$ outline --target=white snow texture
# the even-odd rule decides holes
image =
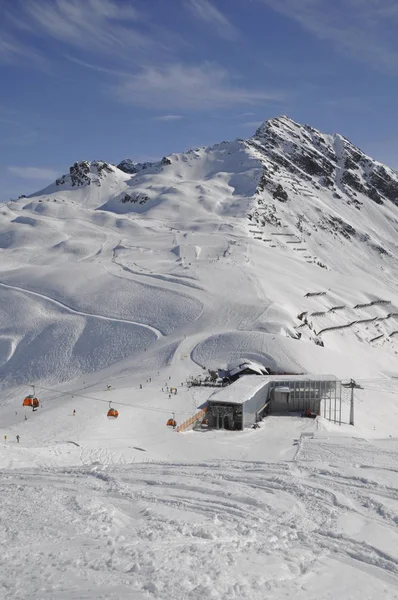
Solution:
[[[371,159],[340,135],[326,135],[283,116],[264,123],[251,138],[170,155],[157,163],[137,164],[127,159],[117,167],[101,161],[75,163],[69,172],[43,191],[0,205],[0,520],[0,599],[131,599],[294,600],[398,598],[398,365],[398,292],[397,287],[398,177],[392,170]],[[279,373],[332,373],[342,380],[357,380],[355,427],[349,425],[349,390],[344,390],[342,426],[317,418],[268,416],[256,430],[178,432],[165,424],[172,415],[180,424],[201,409],[213,389],[186,386],[187,378],[249,360]],[[33,385],[41,404],[39,410],[24,409],[21,404]],[[109,403],[120,412],[117,419],[107,419]]]

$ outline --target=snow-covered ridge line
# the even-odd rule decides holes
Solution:
[[[306,357],[315,347],[319,352],[336,351],[339,343],[358,344],[364,354],[377,349],[390,359],[397,349],[396,326],[391,316],[398,310],[398,300],[392,277],[398,266],[397,246],[398,218],[395,194],[396,174],[372,160],[340,135],[327,135],[283,117],[265,122],[250,139],[222,143],[168,156],[160,161],[139,166],[124,162],[125,171],[104,161],[77,162],[62,183],[4,206],[0,224],[0,244],[5,274],[2,280],[82,309],[76,317],[111,314],[118,329],[125,323],[146,323],[165,335],[164,347],[184,339],[189,362],[217,368],[233,360],[255,360],[274,369],[312,370],[323,366],[322,353],[308,361]],[[25,318],[24,332],[9,330],[11,307],[6,300],[7,313],[0,335],[0,373],[8,374],[14,360],[14,371],[30,326]],[[109,327],[109,348],[97,348],[101,366],[112,360],[117,344]],[[67,355],[82,347],[71,337],[63,346]],[[138,361],[146,341],[136,345],[132,338],[134,360]],[[375,300],[391,299],[388,315]],[[35,310],[39,311],[40,299],[35,295]],[[275,348],[267,345],[274,335],[276,340]],[[36,320],[46,327],[43,313]],[[73,335],[82,335],[80,322]],[[351,307],[363,305],[360,315]],[[223,346],[225,340],[231,340],[227,352]],[[308,318],[301,320],[297,316],[305,312]],[[18,296],[14,304],[26,302]],[[353,185],[358,177],[362,186]]]
[[[0,588],[7,598],[92,598],[193,600],[234,598],[316,600],[323,598],[394,598],[398,583],[397,491],[398,425],[398,286],[396,174],[368,157],[340,135],[327,135],[283,117],[266,122],[253,137],[174,154],[159,162],[119,167],[100,161],[76,163],[63,180],[31,196],[1,206],[0,215],[0,481],[3,554],[8,567],[0,572]],[[256,429],[226,430],[175,431],[205,407],[214,382],[228,365],[233,372],[305,373],[313,381],[326,372],[343,381],[355,380],[355,426],[349,425],[351,389],[343,387],[341,425],[292,413],[288,416],[268,415]],[[34,391],[40,402],[37,410],[22,407],[26,395]],[[207,385],[189,386],[193,379]]]

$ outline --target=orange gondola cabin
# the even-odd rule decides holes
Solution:
[[[113,408],[109,408],[107,415],[108,418],[117,418],[119,414],[117,410]]]
[[[177,424],[175,420],[176,419],[170,418],[167,422],[167,426],[175,428]]]
[[[33,409],[34,410],[38,408],[40,404],[38,399],[35,395],[35,391],[33,386],[33,394],[28,395],[24,398],[23,403],[23,407],[28,407]]]

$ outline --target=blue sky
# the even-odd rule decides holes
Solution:
[[[121,159],[152,160],[172,152],[238,137],[249,137],[262,120],[284,114],[329,133],[340,132],[369,154],[398,169],[398,43],[398,2],[391,0],[0,0],[0,200],[40,189],[67,170],[76,159],[103,159],[117,164]]]

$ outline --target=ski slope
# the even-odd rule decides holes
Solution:
[[[296,459],[290,462],[228,461],[137,464],[106,469],[100,466],[11,471],[2,478],[2,512],[7,518],[2,533],[3,560],[9,567],[2,571],[2,597],[7,598],[174,598],[188,599],[215,598],[280,598],[291,596],[308,600],[331,597],[359,599],[376,597],[395,598],[397,591],[398,559],[397,509],[397,440],[372,444],[344,439],[337,442],[327,439],[302,441]],[[29,557],[21,549],[29,547]],[[18,514],[18,521],[9,517]],[[351,451],[356,462],[349,458]]]
[[[2,568],[0,572],[0,598],[277,598],[394,598],[398,597],[397,517],[398,379],[397,207],[394,198],[395,174],[364,155],[341,136],[327,136],[284,117],[265,123],[252,138],[171,155],[159,163],[116,167],[100,161],[76,163],[69,173],[44,190],[0,206],[0,459]],[[342,379],[355,378],[363,389],[356,391],[356,426],[348,426],[349,394],[343,395],[343,425],[292,417],[268,417],[258,430],[178,433],[165,425],[173,413],[179,424],[197,412],[213,390],[187,387],[187,379],[242,359],[253,360],[277,372],[332,373]],[[42,406],[26,413],[21,402],[33,384]],[[109,402],[120,412],[117,421],[106,418]]]

